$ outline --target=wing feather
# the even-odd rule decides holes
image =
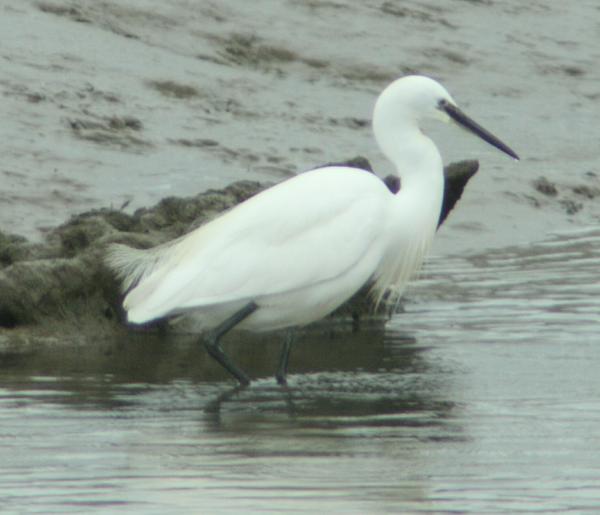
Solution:
[[[256,300],[263,296],[290,291],[327,281],[342,274],[361,260],[380,234],[388,205],[385,201],[390,194],[381,181],[373,175],[362,171],[341,167],[331,167],[305,173],[261,193],[177,241],[167,250],[154,254],[152,259],[137,261],[153,266],[149,272],[138,269],[139,283],[128,294],[124,303],[131,321],[142,322],[199,307],[246,299]]]

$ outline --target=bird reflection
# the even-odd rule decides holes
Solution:
[[[448,371],[440,373],[439,366],[428,361],[425,347],[409,335],[398,333],[385,333],[381,330],[316,335],[300,335],[294,350],[294,367],[290,372],[288,388],[281,388],[271,379],[258,380],[251,389],[228,388],[206,403],[201,420],[211,431],[230,433],[248,433],[277,430],[286,427],[318,430],[325,428],[408,427],[427,428],[427,432],[445,424],[455,406],[446,396],[448,389],[446,382]],[[254,343],[245,347],[250,354],[258,344]],[[319,355],[319,369],[315,368],[314,354]],[[241,355],[240,361],[252,357]]]

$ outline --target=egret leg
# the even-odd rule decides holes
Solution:
[[[206,339],[205,346],[210,356],[212,357],[224,368],[239,381],[241,385],[246,386],[251,383],[249,376],[232,362],[220,345],[220,338],[254,312],[258,307],[254,302],[250,302],[244,307],[235,313],[210,332]]]
[[[295,338],[295,333],[293,329],[287,331],[282,347],[279,362],[278,368],[275,376],[278,383],[283,386],[287,385],[287,380],[286,378],[288,370],[289,358],[292,344]]]

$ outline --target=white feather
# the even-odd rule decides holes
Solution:
[[[108,262],[124,280],[124,287],[129,290],[124,301],[129,320],[137,323],[193,311],[201,313],[208,327],[214,327],[252,301],[258,308],[241,323],[248,329],[269,329],[309,323],[329,313],[356,292],[369,280],[375,280],[373,291],[377,303],[381,302],[387,291],[392,291],[392,300],[397,299],[412,276],[418,271],[429,248],[437,226],[443,195],[443,173],[441,157],[434,143],[420,131],[419,124],[424,118],[453,119],[515,158],[516,154],[461,112],[445,89],[434,80],[413,75],[394,82],[379,96],[374,109],[373,124],[375,139],[386,157],[394,164],[401,179],[401,190],[394,196],[377,177],[363,171],[345,167],[326,167],[303,174],[264,191],[202,227],[171,243],[148,250],[136,250],[114,245],[109,251]]]
[[[115,243],[108,246],[105,258],[105,262],[109,268],[111,268],[122,281],[122,290],[126,291],[138,283],[145,277],[149,275],[169,253],[169,249],[175,245],[179,239],[148,249],[137,249],[121,244]]]
[[[259,303],[275,296],[313,287],[321,283],[349,279],[345,276],[356,274],[360,277],[344,287],[343,295],[348,296],[370,277],[372,270],[363,272],[359,262],[366,260],[374,268],[381,252],[378,235],[385,229],[380,222],[391,207],[393,197],[378,178],[363,171],[339,167],[328,167],[303,174],[259,194],[175,242],[148,250],[135,250],[113,245],[107,262],[122,277],[126,288],[136,285],[128,293],[124,302],[130,320],[139,323],[205,306],[252,301]],[[352,187],[339,188],[340,180],[350,180]],[[329,299],[322,298],[313,300],[329,305]],[[336,298],[336,305],[344,301]]]

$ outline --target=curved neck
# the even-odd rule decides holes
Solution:
[[[399,210],[399,223],[406,223],[407,218],[418,226],[427,227],[427,232],[432,231],[431,236],[435,231],[442,203],[444,187],[444,179],[442,159],[436,146],[431,139],[422,133],[414,120],[409,117],[401,118],[407,120],[404,124],[398,124],[398,119],[391,121],[389,115],[374,119],[373,127],[376,140],[385,156],[393,163],[402,183],[397,196],[397,210]]]
[[[393,125],[375,117],[373,127],[375,138],[382,152],[394,166],[398,175],[401,179],[401,187],[407,186],[415,181],[421,184],[434,186],[431,182],[443,176],[443,170],[442,159],[436,146],[431,139],[422,133],[415,122],[409,118],[405,124],[399,126],[397,119]]]

